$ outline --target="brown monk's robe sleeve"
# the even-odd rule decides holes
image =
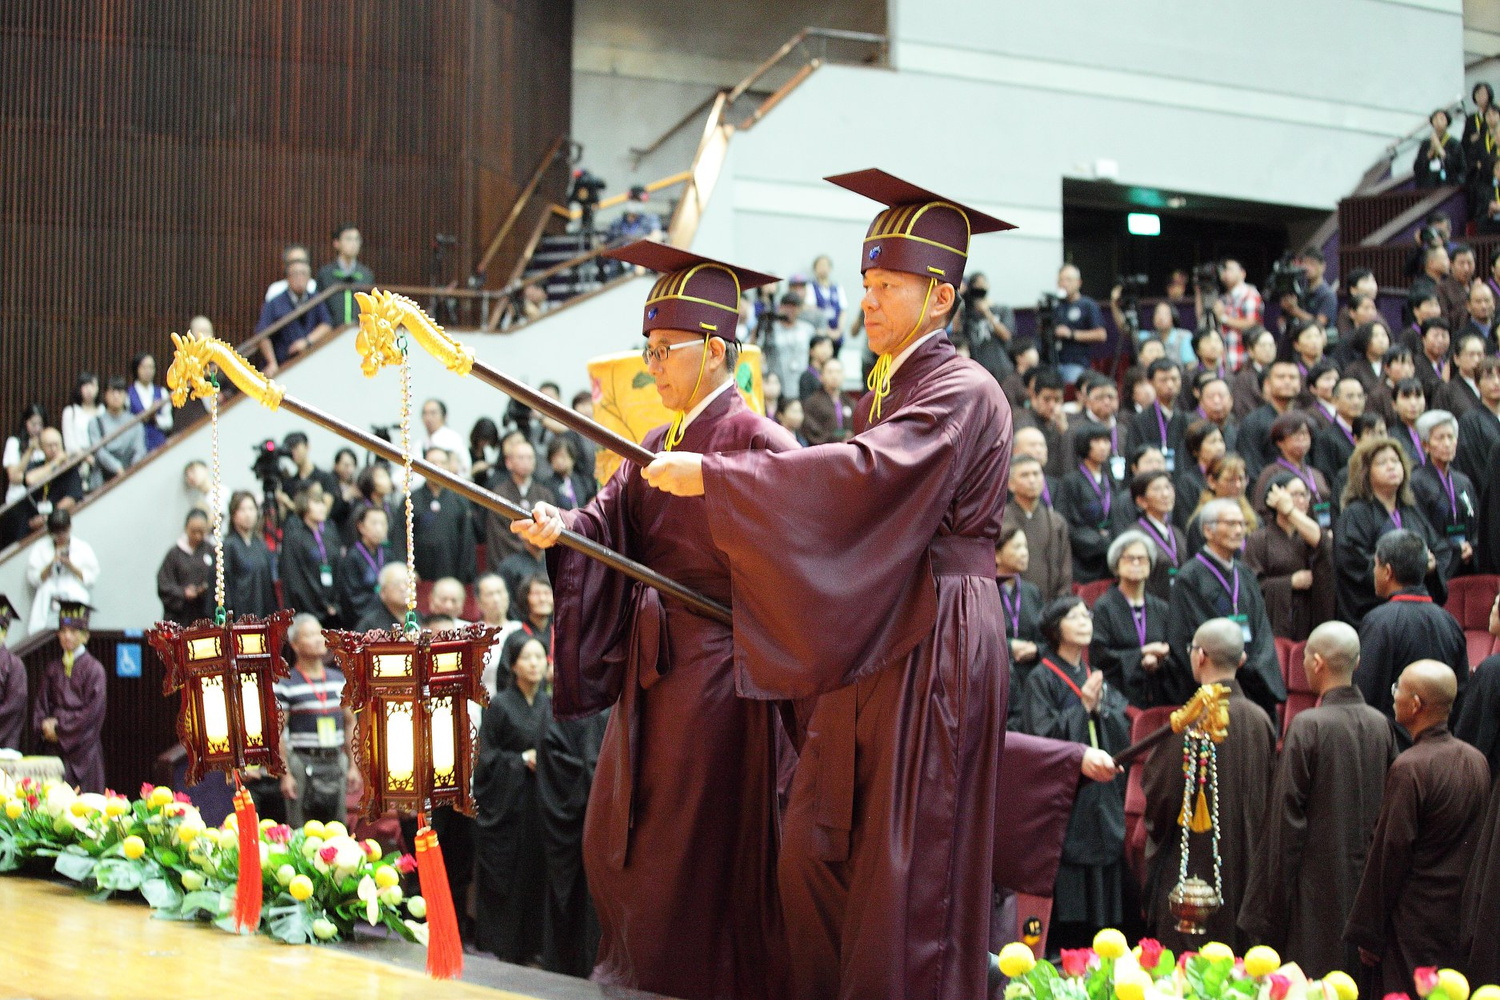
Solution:
[[[944,518],[957,492],[956,468],[976,481],[1003,483],[1009,449],[987,447],[1010,438],[1010,410],[989,405],[964,376],[951,371],[934,373],[912,400],[851,439],[794,452],[744,452],[703,456],[703,477],[714,544],[729,557],[733,590],[736,681],[740,694],[755,698],[797,698],[829,692],[904,658],[935,626],[937,602],[928,549],[934,537],[953,528]],[[968,451],[980,451],[995,468],[974,467]],[[809,610],[833,627],[809,627]]]

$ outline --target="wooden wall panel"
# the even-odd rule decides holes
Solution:
[[[330,259],[329,230],[347,220],[365,233],[364,259],[382,280],[413,285],[429,280],[433,236],[441,231],[459,237],[445,276],[464,277],[544,152],[569,123],[572,19],[571,0],[256,0],[118,0],[56,5],[48,0],[18,0],[0,6],[0,353],[0,434],[10,434],[22,404],[37,398],[55,421],[79,369],[121,374],[138,350],[166,351],[168,334],[202,311],[231,342],[252,332],[266,284],[279,277],[281,248],[290,241],[308,244],[316,267]],[[559,198],[564,173],[556,171],[545,197]]]

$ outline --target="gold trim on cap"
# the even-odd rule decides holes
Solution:
[[[914,240],[936,246],[967,257],[966,251],[935,241],[914,236],[910,232],[929,209],[941,207],[953,210],[965,223],[967,238],[972,239],[972,226],[965,210],[959,206],[948,202],[934,201],[888,208],[877,215],[866,238],[866,242],[872,239],[900,238]]]
[[[647,306],[666,300],[686,301],[718,308],[739,316],[738,302],[742,294],[739,278],[732,269],[719,264],[709,263],[700,263],[690,268],[665,276],[658,281],[646,301]],[[690,279],[700,271],[709,269],[721,271],[729,276],[734,285],[736,306],[731,307],[721,303],[682,294]]]

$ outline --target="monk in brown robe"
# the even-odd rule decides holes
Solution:
[[[1217,748],[1222,906],[1203,924],[1206,936],[1189,936],[1177,931],[1167,901],[1179,878],[1183,831],[1179,821],[1183,806],[1183,736],[1175,733],[1158,746],[1144,765],[1145,821],[1148,835],[1145,903],[1150,934],[1175,951],[1196,950],[1207,941],[1222,941],[1242,953],[1247,942],[1235,925],[1249,879],[1254,843],[1261,827],[1275,764],[1276,733],[1265,711],[1245,696],[1236,677],[1246,655],[1241,625],[1226,618],[1209,619],[1195,631],[1189,656],[1197,684],[1219,683],[1230,687],[1228,737]],[[1189,874],[1214,885],[1212,833],[1189,833]]]
[[[1358,634],[1347,623],[1326,620],[1309,635],[1302,663],[1310,688],[1320,695],[1317,706],[1298,713],[1286,734],[1245,899],[1239,913],[1239,925],[1253,944],[1268,944],[1314,979],[1336,969],[1355,970],[1359,959],[1342,939],[1342,930],[1353,904],[1378,816],[1386,773],[1397,752],[1393,731],[1385,716],[1365,702],[1353,679],[1360,653]]]
[[[1478,837],[1478,843],[1465,886],[1463,901],[1463,934],[1460,954],[1467,957],[1467,962],[1461,966],[1474,983],[1494,983],[1500,980],[1500,781],[1495,781],[1486,815]]]
[[[24,663],[4,644],[9,626],[16,616],[14,609],[6,596],[0,594],[0,748],[20,749],[22,736],[27,722],[28,678]]]
[[[645,472],[648,483],[680,496],[704,495],[714,543],[728,560],[735,600],[734,657],[740,691],[762,699],[818,696],[785,814],[780,886],[791,946],[796,996],[812,998],[916,997],[970,999],[984,994],[999,763],[1004,737],[1008,664],[993,559],[1004,507],[1011,438],[1011,411],[997,383],[978,363],[960,357],[942,330],[966,262],[969,235],[1008,226],[876,170],[834,178],[835,182],[893,206],[877,215],[863,244],[864,318],[871,349],[879,355],[850,440],[795,452],[659,456]],[[828,627],[807,627],[810,612]]]
[[[1446,723],[1458,690],[1452,668],[1435,660],[1418,660],[1401,671],[1395,698],[1396,721],[1412,734],[1415,743],[1395,760],[1387,776],[1381,810],[1363,876],[1344,935],[1356,947],[1369,973],[1361,994],[1414,992],[1413,969],[1424,966],[1448,967],[1460,964],[1461,905],[1464,886],[1490,792],[1489,766],[1481,752],[1450,735]]]
[[[1043,603],[1071,593],[1072,577],[1071,552],[1067,522],[1044,501],[1045,475],[1042,464],[1035,458],[1017,454],[1012,461],[1009,477],[1010,499],[1005,508],[1003,522],[1007,533],[1013,525],[1020,528],[1026,536],[1029,555],[1028,569],[1020,575],[1039,589]]]
[[[69,602],[60,606],[57,638],[63,654],[45,667],[33,709],[33,721],[42,741],[43,752],[63,758],[66,781],[83,792],[104,793],[106,783],[101,735],[106,709],[106,675],[102,664],[87,652],[89,610],[87,605]]]
[[[682,998],[779,997],[786,995],[786,946],[776,892],[778,764],[789,749],[776,703],[737,695],[731,630],[568,549],[551,547],[565,525],[728,606],[732,597],[728,563],[710,541],[713,513],[703,499],[681,499],[647,487],[637,466],[626,461],[586,506],[566,512],[538,502],[530,519],[512,522],[512,531],[547,551],[554,592],[555,714],[571,718],[613,706],[599,754],[583,830],[584,865],[602,933],[593,979]],[[796,450],[792,435],[743,404],[732,376],[738,349],[733,336],[740,292],[776,279],[643,241],[612,253],[619,259],[663,272],[645,308],[646,361],[664,404],[679,415],[672,425],[648,432],[644,446],[677,454],[751,449]]]

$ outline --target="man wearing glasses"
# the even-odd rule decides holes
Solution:
[[[1190,649],[1196,627],[1209,619],[1226,618],[1241,630],[1245,659],[1236,676],[1245,695],[1269,714],[1287,697],[1264,600],[1254,572],[1236,557],[1244,544],[1246,522],[1237,500],[1220,498],[1206,504],[1200,516],[1206,546],[1194,558],[1186,560],[1170,593],[1167,640],[1173,651],[1163,679],[1170,703],[1184,703],[1196,689]]]
[[[778,769],[786,743],[778,702],[737,696],[732,630],[555,543],[564,525],[729,606],[732,592],[727,565],[714,549],[705,501],[678,497],[647,487],[637,466],[626,461],[586,507],[565,511],[537,502],[529,519],[512,522],[513,532],[548,552],[554,590],[555,709],[563,717],[613,708],[601,749],[583,835],[584,865],[601,926],[595,981],[680,997],[784,996],[788,960],[776,890]],[[645,302],[643,358],[664,405],[676,414],[671,424],[648,432],[642,444],[652,451],[687,453],[796,449],[790,433],[749,409],[736,390],[736,324],[741,293],[775,279],[643,240],[607,255],[663,273]]]

